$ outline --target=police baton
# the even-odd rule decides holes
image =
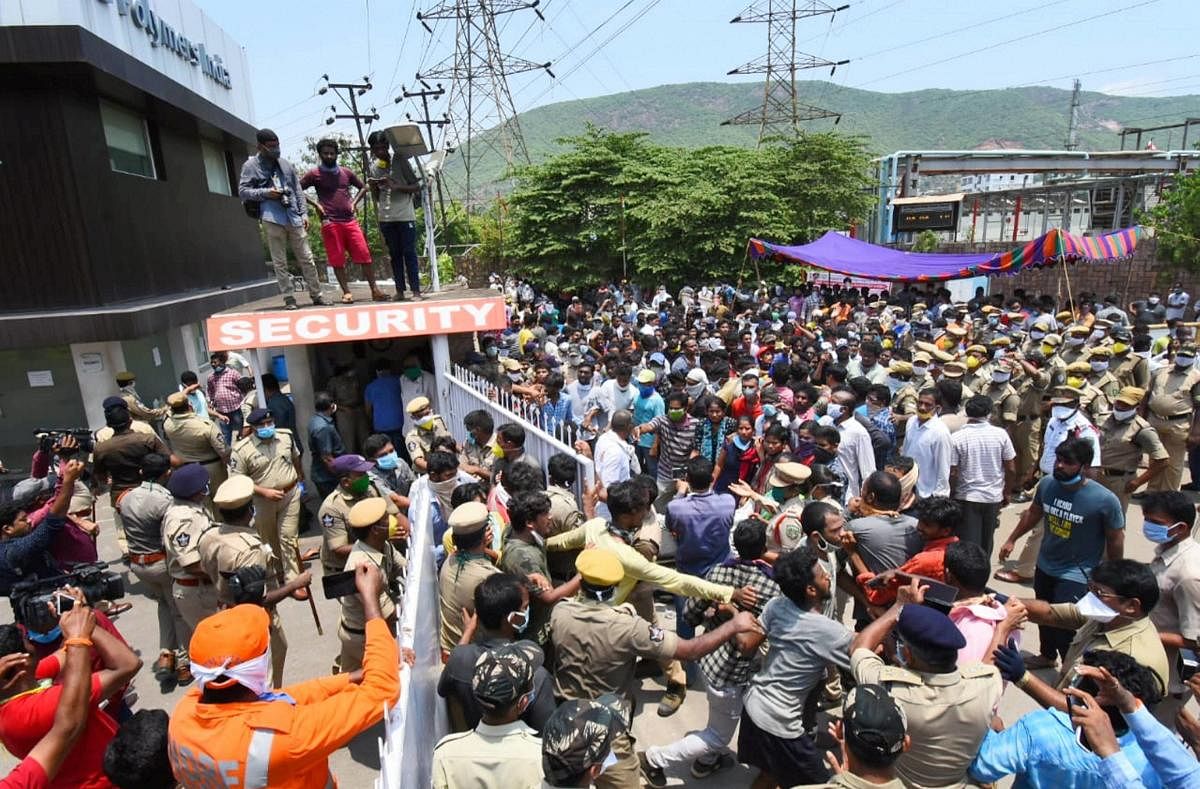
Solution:
[[[311,588],[308,591],[308,600],[313,618],[318,634],[323,637],[323,631],[319,616]],[[300,552],[298,542],[293,545],[298,568],[304,565]]]

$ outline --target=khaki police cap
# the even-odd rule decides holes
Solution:
[[[1062,322],[1073,320],[1074,316],[1070,310],[1064,310],[1057,313],[1055,317],[1057,321]]]
[[[961,378],[966,372],[966,366],[960,362],[952,361],[943,365],[943,376],[949,378]]]
[[[924,341],[918,341],[914,343],[914,347],[918,350],[927,354],[932,354],[936,350],[936,346],[932,343]]]
[[[174,392],[167,396],[166,401],[168,406],[174,408],[178,407],[187,402],[187,395],[182,392]]]
[[[364,528],[378,523],[387,513],[386,501],[381,497],[371,497],[358,502],[351,507],[348,517],[348,523],[353,528]]]
[[[987,354],[987,349],[985,346],[978,344],[973,344],[966,349],[966,353],[970,354],[972,353]]]
[[[1080,389],[1072,386],[1061,385],[1054,388],[1054,393],[1051,399],[1051,404],[1069,404],[1077,402],[1084,392]]]
[[[424,396],[419,396],[414,398],[407,404],[406,409],[407,413],[414,414],[421,410],[425,409],[431,405],[430,400]]]
[[[454,534],[469,534],[478,531],[486,526],[489,514],[486,506],[478,502],[471,501],[461,504],[452,511],[449,520],[449,526]]]
[[[968,331],[963,327],[955,324],[947,325],[946,333],[954,337],[964,337]]]
[[[235,510],[250,502],[254,493],[254,482],[249,476],[238,474],[231,476],[219,486],[213,497],[213,504],[220,509]]]
[[[913,364],[922,363],[928,365],[932,360],[931,355],[927,352],[921,352],[914,353],[912,359]]]
[[[893,360],[888,367],[888,371],[893,374],[906,375],[913,375],[913,370],[912,366],[909,362],[902,360]]]
[[[802,484],[811,476],[811,469],[802,463],[796,462],[782,462],[776,464],[768,480],[768,485],[774,487],[785,487]]]
[[[1075,336],[1085,336],[1090,335],[1091,331],[1088,327],[1077,324],[1069,327],[1066,333]]]
[[[601,587],[616,586],[623,578],[625,573],[618,557],[612,552],[600,549],[593,548],[583,550],[576,559],[575,565],[583,580],[594,586]]]
[[[917,302],[912,307],[912,311],[915,312],[919,311],[923,311],[927,309],[927,304],[923,302]]]
[[[1010,311],[1003,314],[1011,321],[1019,321],[1024,319],[1025,315],[1018,311]]]
[[[1067,365],[1066,370],[1067,374],[1076,374],[1074,373],[1085,375],[1091,372],[1091,366],[1087,361],[1077,360]]]
[[[1113,352],[1111,346],[1097,346],[1090,349],[1089,353],[1089,357],[1106,358],[1110,358]]]
[[[985,305],[981,308],[980,312],[985,315],[988,315],[1000,312],[999,308],[998,308],[993,305]]]
[[[132,371],[123,370],[125,371],[120,371],[116,374],[115,379],[119,384],[127,384],[134,381],[136,379],[136,375]]]
[[[991,345],[999,347],[1006,347],[1011,346],[1012,342],[1011,338],[1007,336],[1000,336],[991,340]]]
[[[1145,397],[1146,390],[1142,388],[1134,386],[1126,386],[1121,389],[1115,400],[1126,405],[1135,406],[1139,405]]]
[[[1062,344],[1062,337],[1055,333],[1045,335],[1041,342],[1048,345],[1056,347]]]
[[[501,364],[504,369],[508,371],[518,371],[522,369],[521,363],[517,360],[510,357],[505,357],[501,360]]]

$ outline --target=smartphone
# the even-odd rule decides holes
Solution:
[[[55,594],[54,599],[54,604],[56,615],[60,616],[73,608],[75,602],[75,598],[65,593],[60,592]]]
[[[1179,651],[1178,662],[1178,669],[1181,681],[1187,682],[1200,668],[1200,658],[1195,651],[1189,649],[1181,648]]]
[[[358,593],[355,581],[355,572],[352,570],[322,575],[322,586],[326,599],[334,599]]]
[[[1086,704],[1082,700],[1072,695],[1066,695],[1067,710],[1068,720],[1073,715],[1075,708],[1085,708]],[[1085,677],[1077,673],[1069,684],[1069,687],[1078,689]],[[1083,731],[1081,727],[1073,727],[1076,739],[1080,745],[1084,745],[1083,740]]]

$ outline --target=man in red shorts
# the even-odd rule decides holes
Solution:
[[[370,287],[373,301],[385,301],[389,298],[379,290],[375,280],[371,255],[364,235],[355,215],[358,204],[366,195],[364,184],[353,171],[338,164],[339,147],[337,141],[327,138],[319,141],[316,146],[321,164],[306,173],[299,181],[303,189],[314,188],[318,197],[315,201],[306,195],[308,202],[315,208],[321,223],[321,233],[329,264],[333,268],[343,293],[342,303],[353,303],[345,268],[347,254],[353,263],[360,265]],[[350,192],[351,185],[358,191],[352,199]]]

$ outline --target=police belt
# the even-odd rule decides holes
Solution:
[[[1112,477],[1115,476],[1124,476],[1131,475],[1136,473],[1136,469],[1101,468],[1100,473],[1104,476]]]
[[[208,578],[192,577],[188,578],[172,578],[173,582],[181,586],[190,587],[196,587],[208,585],[212,585],[212,581]]]
[[[365,629],[354,628],[344,624],[340,626],[349,633],[354,635],[365,636]]]
[[[220,462],[222,459],[218,456],[214,455],[214,456],[208,458],[196,460],[190,460],[184,459],[184,463],[191,462],[204,465],[216,462]]]

